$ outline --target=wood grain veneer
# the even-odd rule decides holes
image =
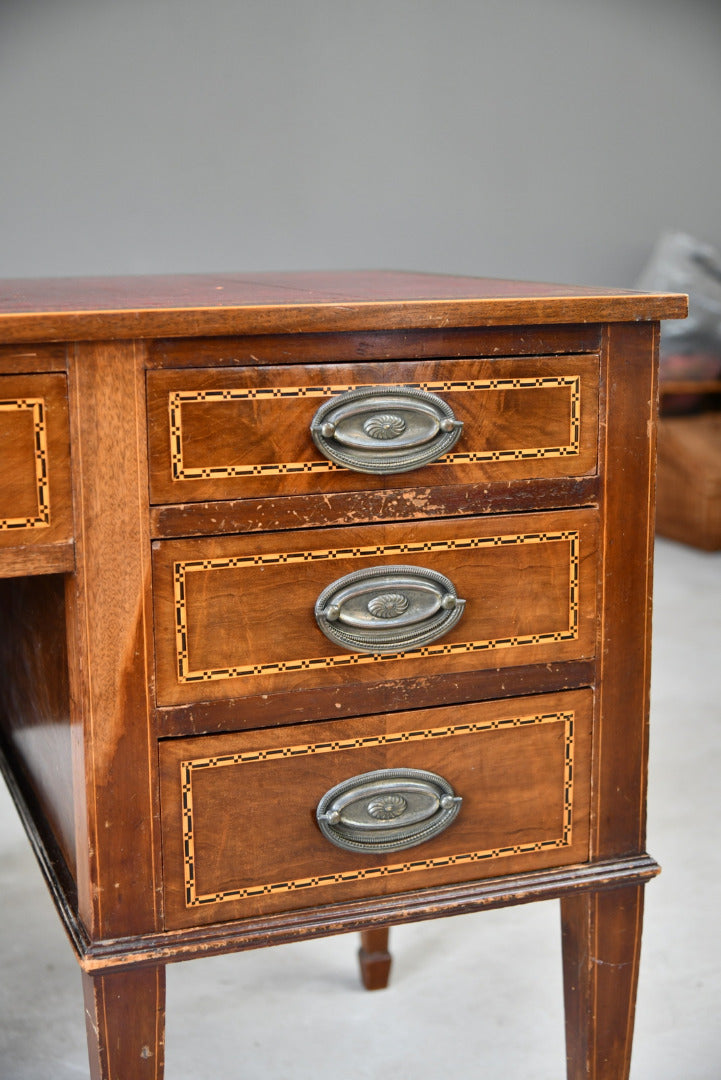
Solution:
[[[358,386],[412,386],[442,397],[465,427],[458,443],[441,461],[393,478],[393,485],[447,487],[482,481],[581,476],[595,471],[597,447],[598,357],[472,360],[425,363],[366,364],[361,367],[339,364],[148,373],[148,399],[152,502],[156,503],[308,493],[382,489],[388,486],[388,477],[353,473],[325,459],[307,436],[314,416],[323,403]]]
[[[405,525],[368,526],[361,528],[162,542],[154,544],[154,579],[158,703],[165,705],[292,689],[373,682],[412,676],[591,657],[595,645],[596,553],[596,513],[591,510],[425,522],[414,527],[411,538]],[[457,625],[436,643],[398,653],[352,653],[328,641],[315,622],[314,607],[319,594],[333,582],[362,567],[417,566],[448,576],[467,605]]]
[[[69,278],[5,281],[0,289],[0,313],[5,341],[67,340],[226,334],[304,333],[322,328],[323,332],[407,328],[423,328],[615,321],[684,317],[687,307],[685,297],[609,289],[387,271],[350,271],[208,275],[131,278]]]
[[[166,877],[166,915],[168,927],[176,928],[321,904],[585,861],[588,854],[588,806],[590,775],[591,693],[575,692],[412,712],[316,725],[237,735],[165,742],[161,748],[161,776]],[[442,775],[464,799],[461,814],[445,832],[416,849],[390,854],[346,852],[330,845],[313,822],[316,806],[326,791],[350,777],[378,769],[421,768]]]

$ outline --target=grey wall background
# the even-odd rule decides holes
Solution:
[[[687,230],[721,247],[721,5],[712,0],[193,0],[0,0],[0,276],[10,276],[379,266],[618,285],[632,284],[658,234],[667,227]]]

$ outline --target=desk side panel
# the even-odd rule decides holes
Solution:
[[[658,324],[640,325],[629,324],[607,327],[602,408],[602,546],[604,571],[601,594],[601,626],[599,646],[600,679],[595,754],[593,854],[599,858],[623,856],[645,851],[645,805],[647,778],[654,508],[655,426],[657,403],[657,372]]]
[[[6,754],[21,789],[30,794],[29,805],[37,807],[48,824],[72,876],[76,876],[76,855],[73,800],[74,795],[65,626],[64,585],[60,574],[0,580],[0,665],[3,675],[0,685],[0,733]]]

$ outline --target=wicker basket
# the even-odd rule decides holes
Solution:
[[[662,418],[659,423],[658,444],[657,516],[657,532],[661,535],[708,551],[721,549],[721,411],[697,415]]]

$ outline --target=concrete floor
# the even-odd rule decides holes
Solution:
[[[560,956],[557,903],[545,903],[397,929],[393,935],[394,966],[391,990],[372,995],[361,990],[355,974],[355,937],[344,937],[171,966],[168,973],[167,1080],[352,1080],[391,1075],[397,1080],[436,1080],[440,1076],[494,1080],[559,1080],[564,1075]],[[662,876],[648,886],[632,1080],[719,1080],[721,1076],[721,932],[721,861],[718,824],[721,808],[721,555],[708,555],[661,540],[657,548],[649,824],[649,850],[665,866]],[[78,970],[4,789],[0,799],[0,1072],[2,1080],[75,1080],[88,1077]]]

